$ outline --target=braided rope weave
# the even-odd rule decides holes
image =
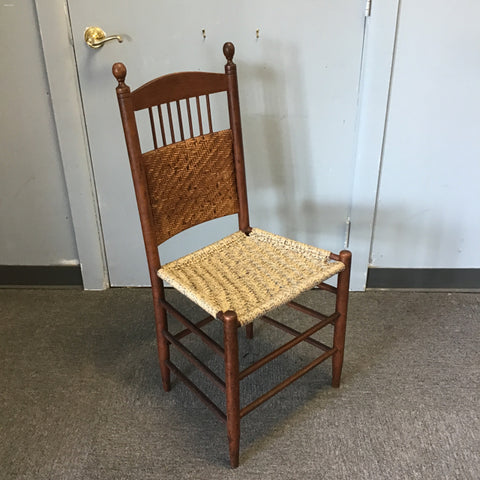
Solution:
[[[238,202],[233,158],[232,135],[231,130],[224,130],[177,142],[148,152],[142,155],[146,175],[156,235],[157,245],[178,233],[193,226],[209,220],[238,212]]]
[[[213,316],[222,311],[232,310],[236,312],[240,324],[245,325],[272,309],[290,301],[301,293],[312,288],[345,268],[343,263],[329,259],[330,252],[254,228],[248,236],[242,232],[237,232],[193,253],[171,262],[159,269],[158,276],[189,298]]]

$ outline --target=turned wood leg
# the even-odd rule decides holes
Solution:
[[[253,339],[253,322],[251,322],[245,327],[246,329],[246,338],[249,339]]]
[[[228,310],[223,316],[224,322],[224,334],[225,368],[226,399],[227,419],[227,432],[229,445],[230,463],[232,468],[238,467],[239,463],[240,418],[239,378],[238,334],[238,323],[236,313]]]
[[[164,298],[163,283],[159,279],[157,284],[152,284],[152,291],[154,299],[154,306],[158,354],[163,387],[166,392],[170,391],[170,371],[167,365],[170,356],[169,353],[169,344],[163,334],[163,330],[168,331],[167,314],[166,310],[161,305],[159,300]]]
[[[339,388],[343,363],[345,339],[347,313],[348,303],[351,262],[351,252],[344,250],[339,253],[340,259],[347,267],[338,276],[336,304],[336,311],[341,314],[335,322],[334,331],[334,335],[333,346],[338,349],[332,357],[332,387]]]

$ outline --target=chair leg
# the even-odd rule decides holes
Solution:
[[[249,339],[253,339],[254,333],[253,326],[253,322],[251,322],[245,327],[246,329],[246,338]]]
[[[227,431],[229,446],[230,463],[232,468],[238,467],[239,463],[240,418],[239,376],[238,337],[238,323],[236,313],[228,310],[223,316],[224,322],[224,333],[225,367],[226,400],[227,420]]]
[[[166,392],[170,391],[170,371],[166,364],[170,357],[169,352],[169,344],[163,334],[163,330],[168,330],[167,315],[166,311],[159,302],[160,298],[164,298],[163,284],[159,283],[155,285],[152,285],[152,289],[154,301],[154,307],[156,331],[158,354],[163,387]]]
[[[162,381],[163,387],[166,392],[170,391],[170,371],[166,364],[170,357],[169,352],[169,345],[164,336],[163,331],[167,330],[166,312],[164,308],[160,308],[161,311],[155,316],[159,319],[156,321],[157,343],[160,367],[162,377]]]
[[[351,252],[344,250],[339,253],[340,259],[346,266],[345,270],[340,273],[338,277],[336,304],[336,311],[341,314],[335,322],[334,333],[333,346],[337,349],[336,353],[332,356],[332,387],[337,388],[340,386],[340,381],[343,363],[347,314],[350,278],[351,260]]]

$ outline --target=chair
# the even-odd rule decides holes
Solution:
[[[231,467],[236,468],[239,462],[240,419],[291,383],[328,358],[332,357],[332,387],[339,387],[343,359],[351,258],[351,253],[345,250],[336,254],[251,227],[249,222],[236,69],[233,43],[226,43],[222,49],[226,58],[225,73],[188,72],[174,73],[156,78],[133,91],[125,84],[126,68],[122,63],[114,63],[112,71],[118,82],[116,89],[141,223],[153,293],[159,360],[164,391],[170,391],[170,373],[185,383],[226,425]],[[247,405],[240,406],[240,382],[253,372],[301,342],[307,342],[321,350],[320,356]],[[164,265],[160,263],[158,246],[181,231],[209,220],[232,214],[238,215],[238,231],[204,248]],[[238,327],[246,327],[246,338],[253,339],[253,322],[257,318],[290,334],[293,338],[241,371],[239,367]],[[206,375],[225,395],[226,413],[222,410],[182,372],[170,357],[171,346]],[[181,342],[181,338],[193,333],[224,361],[225,379],[218,376]],[[335,294],[335,312],[326,316],[293,300],[301,293],[313,287]],[[164,280],[207,312],[207,317],[194,323],[167,301],[164,292]],[[316,319],[316,324],[302,332],[283,324],[266,314],[283,303]],[[226,96],[225,108],[228,112],[228,128],[214,131],[213,98],[216,94]],[[215,318],[223,328],[223,346],[202,331],[202,327]],[[144,112],[153,148],[141,149],[138,116]],[[310,336],[329,324],[333,326],[333,345],[329,346]],[[168,328],[167,313],[183,325],[183,330],[174,335]],[[325,280],[338,274],[337,287],[326,284]]]

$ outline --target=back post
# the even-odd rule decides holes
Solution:
[[[158,279],[157,275],[157,271],[160,267],[160,262],[155,235],[153,218],[148,193],[147,182],[144,168],[140,160],[142,155],[131,94],[130,87],[124,83],[127,71],[125,65],[121,63],[115,63],[112,68],[112,72],[118,82],[116,89],[117,96],[131,169],[137,203],[145,246],[149,267],[150,278],[153,284],[154,279]]]
[[[166,391],[170,391],[170,371],[167,366],[169,358],[169,346],[163,335],[163,331],[168,329],[166,313],[160,301],[165,299],[163,281],[158,277],[157,272],[160,267],[160,261],[154,228],[153,216],[149,199],[146,175],[141,160],[141,151],[130,87],[124,83],[127,71],[124,63],[115,63],[112,68],[112,72],[118,83],[116,91],[125,137],[139,213],[152,289],[155,317],[158,356],[161,370],[163,387]]]
[[[248,202],[247,195],[243,145],[240,110],[236,65],[233,61],[235,50],[234,45],[230,42],[226,42],[223,47],[223,52],[227,60],[225,67],[225,71],[228,81],[228,97],[229,115],[233,138],[233,149],[235,165],[237,191],[239,200],[239,229],[245,233],[250,233],[251,229],[249,221]]]

